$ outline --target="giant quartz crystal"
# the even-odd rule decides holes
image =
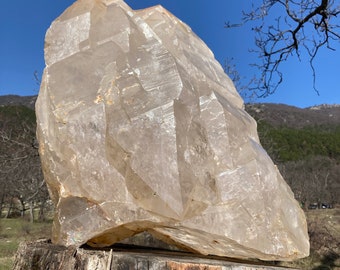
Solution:
[[[55,208],[52,242],[68,246],[79,246],[85,243],[95,246],[108,246],[145,230],[157,238],[198,253],[243,258],[251,257],[266,260],[289,260],[309,255],[309,245],[304,214],[277,169],[259,143],[255,121],[243,110],[243,101],[207,46],[182,22],[160,6],[134,12],[121,0],[78,0],[53,22],[46,35],[45,52],[46,66],[36,107],[41,158],[45,177]]]

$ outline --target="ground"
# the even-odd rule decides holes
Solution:
[[[51,232],[51,221],[38,223],[31,223],[27,221],[20,218],[14,219],[0,219],[0,270],[6,270],[11,269],[14,260],[14,256],[20,242],[27,241],[44,238],[50,238]]]
[[[311,250],[310,256],[292,263],[279,263],[283,266],[296,267],[300,269],[311,270],[327,270],[336,269],[340,270],[340,208],[338,207],[333,209],[320,209],[308,210],[306,213],[308,224],[308,229],[310,238]]]

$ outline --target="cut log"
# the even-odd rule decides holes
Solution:
[[[47,270],[113,270],[135,269],[150,270],[182,270],[190,270],[192,269],[199,270],[203,269],[208,270],[279,270],[284,268],[267,265],[263,265],[257,262],[249,262],[210,256],[199,256],[187,252],[175,251],[147,248],[139,248],[135,246],[125,245],[118,245],[102,249],[95,249],[88,247],[74,248],[55,245],[46,239],[34,242],[27,242],[21,243],[17,252],[13,270]]]

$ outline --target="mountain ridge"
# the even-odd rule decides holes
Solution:
[[[318,105],[305,108],[301,108],[289,105],[284,104],[272,103],[250,103],[245,105],[246,110],[258,123],[261,121],[265,121],[274,127],[280,127],[287,126],[285,127],[295,128],[299,129],[307,127],[330,125],[340,125],[340,104],[332,104],[334,105],[324,104]]]
[[[29,96],[11,95],[4,95],[0,96],[0,106],[20,105],[22,105],[34,110],[35,108],[35,104],[37,97],[37,95]]]
[[[265,121],[274,127],[280,127],[285,126],[298,129],[310,126],[337,125],[340,125],[340,104],[324,104],[316,105],[304,108],[300,108],[295,106],[279,103],[246,103],[245,106],[246,111],[258,122]],[[35,102],[37,98],[37,95],[30,96],[8,95],[2,95],[0,98],[0,106],[17,105],[21,105],[34,110],[35,108]]]

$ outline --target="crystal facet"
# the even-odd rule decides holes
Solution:
[[[243,102],[230,80],[207,46],[195,35],[189,27],[160,6],[134,12],[122,0],[78,0],[53,22],[46,35],[45,50],[46,66],[36,107],[41,158],[45,177],[55,209],[52,241],[57,244],[79,246],[85,243],[95,246],[107,246],[143,231],[147,231],[160,239],[199,253],[242,258],[257,258],[265,260],[290,260],[309,255],[309,246],[305,217],[290,189],[269,157],[260,145],[256,130],[256,122],[243,110]]]

